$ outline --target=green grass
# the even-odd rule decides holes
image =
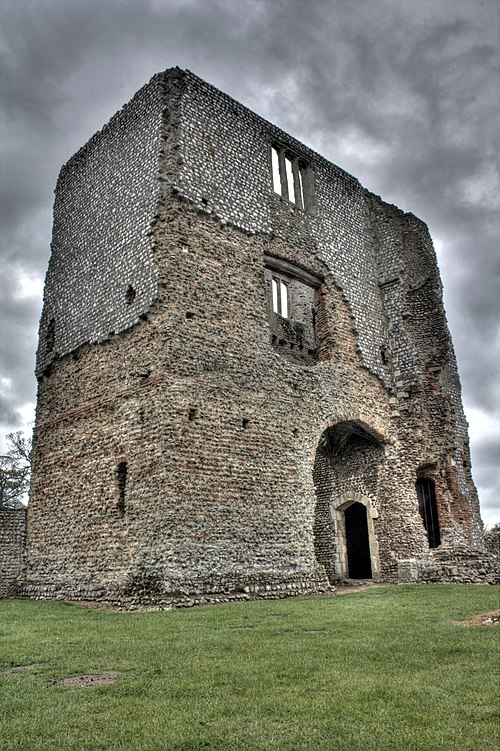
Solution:
[[[215,749],[234,751],[434,751],[498,751],[498,629],[489,626],[463,627],[456,622],[498,608],[498,590],[489,586],[418,585],[374,588],[340,597],[245,603],[167,612],[125,613],[88,609],[61,603],[22,601],[0,601],[0,673],[13,665],[37,664],[29,671],[0,676],[0,751],[115,751],[193,751]],[[113,685],[69,689],[50,683],[55,679],[78,674],[94,674],[113,669],[120,674]]]

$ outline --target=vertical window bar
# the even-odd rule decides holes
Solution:
[[[298,161],[296,158],[292,163],[293,176],[294,180],[294,184],[295,202],[299,208],[304,208],[304,199],[303,190],[302,177]]]
[[[306,196],[307,174],[307,167],[299,165],[299,173],[300,187],[302,199],[302,205],[304,209],[310,208],[308,200],[308,196]]]
[[[278,155],[279,167],[280,182],[281,188],[281,196],[286,198],[288,193],[285,160],[285,156],[283,150],[277,150]]]
[[[279,313],[279,305],[278,284],[279,284],[278,279],[272,278],[272,308],[274,313]]]

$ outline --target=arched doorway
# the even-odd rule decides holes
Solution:
[[[426,478],[417,479],[416,488],[419,505],[419,510],[427,535],[430,548],[436,548],[441,544],[439,522],[435,491],[435,485],[433,480]]]
[[[355,502],[347,507],[344,512],[345,534],[345,540],[347,555],[348,577],[352,579],[372,579],[372,572],[367,515],[367,510],[365,506],[359,502]]]
[[[314,530],[315,558],[324,568],[331,582],[348,578],[357,579],[378,579],[380,569],[374,521],[378,516],[376,505],[379,467],[384,460],[384,452],[380,438],[358,422],[345,421],[326,430],[320,439],[316,454],[313,472],[316,495]]]

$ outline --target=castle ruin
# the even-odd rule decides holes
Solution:
[[[46,281],[37,360],[38,394],[24,592],[26,596],[118,600],[136,581],[153,582],[157,596],[193,596],[214,593],[286,594],[319,590],[341,580],[420,581],[456,550],[480,550],[483,529],[471,474],[467,431],[455,358],[446,322],[436,258],[426,224],[371,194],[353,177],[190,72],[174,68],[157,75],[62,168],[56,188],[52,253]]]

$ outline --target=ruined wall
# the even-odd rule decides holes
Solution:
[[[367,499],[377,576],[396,581],[399,559],[427,555],[427,544],[414,483],[424,469],[434,477],[445,539],[456,541],[461,534],[472,545],[479,518],[469,468],[450,469],[464,438],[458,381],[442,306],[435,258],[425,226],[366,192],[355,179],[188,72],[174,70],[157,77],[68,163],[59,179],[55,208],[53,254],[47,278],[39,350],[39,384],[28,541],[29,555],[25,595],[116,598],[146,582],[159,595],[242,590],[285,592],[324,586],[340,574],[334,558],[342,543],[329,515],[332,500]],[[292,155],[307,181],[304,210],[272,191],[271,148],[275,143]],[[377,437],[377,449],[350,444],[332,468],[315,461],[321,436],[340,422],[362,427]],[[272,312],[271,276],[290,272],[290,297],[298,317],[290,322]]]
[[[394,373],[393,403],[395,412],[400,412],[399,433],[407,445],[406,459],[419,469],[418,475],[431,477],[435,483],[444,544],[482,546],[482,529],[477,494],[471,475],[466,422],[461,401],[461,391],[455,357],[442,302],[442,288],[433,247],[427,228],[419,219],[382,202],[378,197],[371,196],[371,218],[379,267],[380,286],[388,321],[388,346],[386,354]]]
[[[15,596],[17,586],[24,576],[26,561],[26,508],[12,509],[0,506],[0,597]]]
[[[314,491],[310,460],[322,425],[331,420],[334,402],[345,402],[347,414],[369,414],[382,424],[388,409],[379,403],[380,384],[364,370],[355,381],[346,364],[325,362],[316,370],[287,360],[273,350],[267,312],[264,255],[268,240],[258,237],[242,238],[238,230],[228,227],[222,233],[211,217],[195,214],[186,203],[162,211],[156,229],[161,295],[147,320],[98,347],[80,347],[77,358],[63,358],[52,375],[44,376],[40,385],[29,545],[30,562],[26,592],[94,597],[122,589],[141,571],[156,572],[168,592],[216,591],[249,587],[308,585],[327,580],[316,568],[313,546]],[[117,466],[128,462],[124,507],[121,511]],[[188,246],[176,241],[191,230]],[[82,400],[82,383],[87,385],[86,400]],[[228,284],[220,284],[222,269]],[[349,346],[356,350],[352,331]],[[318,404],[310,398],[317,392]]]
[[[376,264],[372,249],[367,192],[354,177],[329,162],[290,136],[189,72],[182,80],[184,91],[181,108],[180,143],[182,162],[176,183],[177,190],[201,210],[212,213],[224,223],[230,223],[247,232],[273,234],[287,246],[301,245],[326,264],[348,299],[354,318],[363,362],[382,377],[387,374],[380,360],[380,350],[385,342],[385,320],[378,291]],[[300,210],[274,193],[272,187],[270,147],[274,143],[287,148],[308,162],[314,174],[315,212]]]
[[[153,260],[152,225],[160,194],[159,169],[163,113],[168,96],[167,82],[157,76],[150,84],[139,91],[130,104],[115,115],[101,132],[97,133],[61,170],[56,189],[51,257],[44,290],[44,304],[40,327],[36,369],[38,376],[55,358],[69,353],[85,342],[98,342],[133,325],[150,306],[157,294],[157,270]]]

